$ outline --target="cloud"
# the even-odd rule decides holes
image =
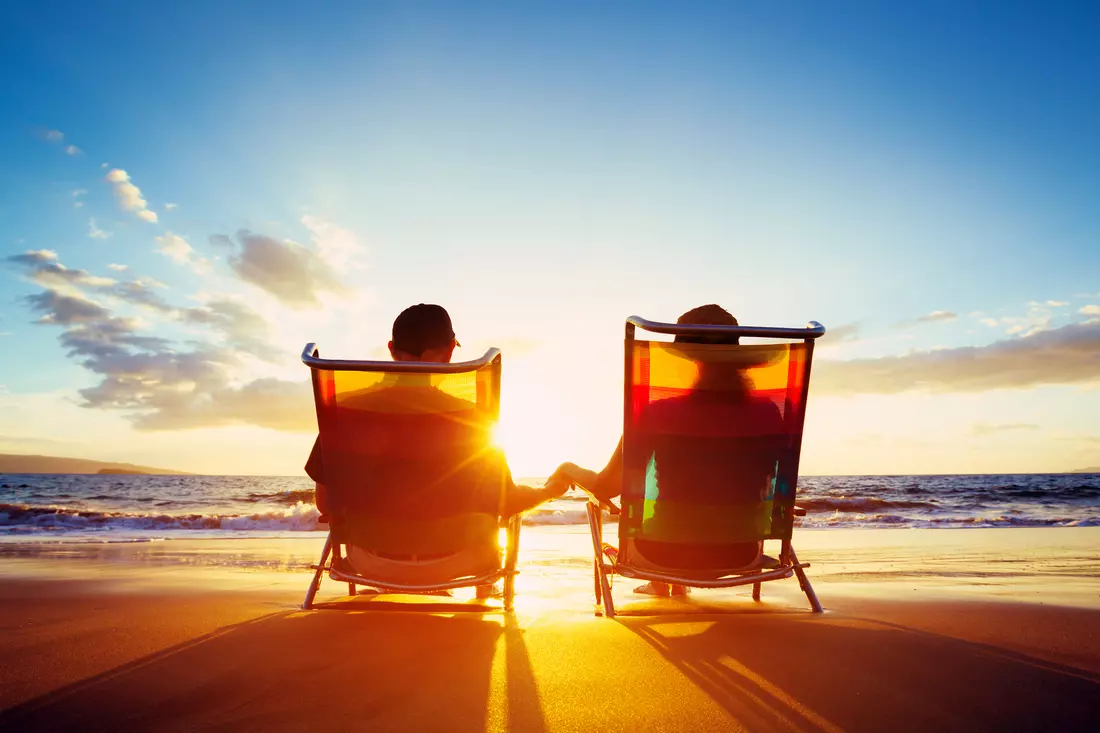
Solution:
[[[991,317],[980,318],[979,323],[987,326],[992,328],[996,328],[1000,326],[1000,322],[996,319]]]
[[[54,290],[45,290],[44,292],[30,295],[26,299],[32,310],[42,314],[38,321],[40,323],[67,326],[74,326],[83,324],[103,322],[110,318],[110,312],[102,306],[80,295],[67,295]]]
[[[112,185],[116,197],[122,210],[134,212],[137,217],[147,222],[154,223],[158,221],[156,213],[150,210],[139,188],[133,184],[128,173],[124,170],[115,168],[109,171],[105,180]]]
[[[825,338],[831,343],[836,344],[845,341],[854,340],[857,338],[861,328],[860,323],[849,323],[828,329]]]
[[[12,255],[5,259],[10,262],[23,265],[36,265],[51,262],[55,262],[59,259],[56,252],[51,250],[41,249],[43,250],[31,250],[19,255]]]
[[[1069,302],[1066,301],[1048,300],[1045,301],[1045,305],[1052,308],[1064,307],[1069,305]]]
[[[123,264],[112,263],[107,265],[108,269],[119,272],[123,272],[129,269],[127,265]]]
[[[196,308],[176,308],[153,291],[160,284],[145,279],[121,283],[104,279],[90,280],[58,263],[55,253],[44,250],[6,258],[26,269],[29,279],[43,284],[43,291],[25,298],[32,311],[39,314],[38,323],[62,328],[59,339],[67,354],[99,379],[95,385],[79,392],[86,408],[124,411],[138,430],[162,430],[245,424],[304,433],[316,429],[309,383],[262,378],[241,383],[237,375],[246,354],[274,360],[279,357],[267,343],[267,322],[243,303],[219,296]],[[105,296],[156,310],[177,321],[207,330],[218,341],[198,340],[185,349],[167,338],[142,334],[141,319],[120,317],[104,304],[73,288],[65,292],[53,287],[57,271],[65,274],[60,283],[71,287],[75,281]]]
[[[75,145],[69,144],[65,149],[65,153],[71,156],[78,156],[83,155],[83,151]]]
[[[162,298],[155,290],[159,283],[139,279],[118,283],[109,289],[104,289],[105,293],[129,303],[165,313],[173,314],[178,310]]]
[[[1039,429],[1039,425],[1028,423],[1016,423],[994,424],[978,422],[973,425],[971,431],[972,435],[979,436],[985,436],[1001,432],[1020,431],[1034,431]]]
[[[209,236],[208,240],[209,244],[216,247],[233,248],[236,246],[233,241],[229,236],[221,234],[214,234]]]
[[[239,350],[267,361],[275,361],[280,357],[270,346],[269,328],[265,319],[242,302],[224,297],[217,297],[199,307],[178,310],[177,317],[187,323],[207,326],[223,337],[225,342]]]
[[[333,268],[339,270],[347,268],[360,269],[355,259],[362,249],[354,232],[312,215],[301,216],[301,222],[310,232],[317,251],[321,258]]]
[[[1011,335],[1029,336],[1050,329],[1053,318],[1053,312],[1043,304],[1031,301],[1025,316],[1001,317],[1001,324],[1009,326],[1004,333]]]
[[[72,190],[71,194],[73,198],[77,198],[86,195],[89,190],[82,188]]]
[[[1092,318],[1093,317],[1100,317],[1100,305],[1091,304],[1081,307],[1078,312],[1082,315]]]
[[[65,292],[72,292],[80,287],[105,288],[115,286],[116,280],[93,275],[86,270],[70,269],[58,262],[56,253],[50,250],[37,250],[7,257],[6,261],[24,268],[29,280],[42,287]]]
[[[901,356],[843,361],[819,361],[814,370],[813,391],[820,395],[888,394],[919,390],[937,393],[954,392],[978,392],[999,389],[1026,388],[1046,384],[1084,383],[1100,380],[1100,319],[1038,332],[1028,336],[1001,340],[986,346],[920,351]]]
[[[50,130],[44,131],[43,138],[47,141],[53,143],[58,143],[64,140],[64,135],[60,130]]]
[[[176,210],[178,207],[178,203],[164,203],[164,210],[169,211]]]
[[[955,312],[944,310],[937,310],[917,318],[917,322],[921,323],[936,322],[947,322],[957,320],[957,315]]]
[[[316,307],[320,305],[319,295],[324,292],[342,294],[347,293],[347,288],[339,279],[335,271],[321,253],[290,240],[279,240],[242,229],[235,236],[240,249],[237,254],[229,258],[229,265],[239,278],[264,290],[292,308]]]
[[[111,237],[112,233],[104,231],[97,226],[94,218],[89,218],[88,225],[88,237],[94,239],[105,240]]]
[[[198,255],[185,238],[171,232],[167,232],[156,238],[157,250],[178,264],[188,265],[197,272],[201,274],[209,271],[210,261]]]

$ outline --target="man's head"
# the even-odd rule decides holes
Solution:
[[[708,304],[691,309],[677,319],[677,324],[738,326],[739,324],[736,318],[723,308],[715,304]],[[674,340],[680,343],[711,344],[724,344],[735,345],[739,344],[739,337],[735,335],[716,334],[712,335],[701,335],[677,335]]]
[[[454,348],[459,345],[455,337],[450,318],[446,310],[437,304],[420,304],[411,306],[400,313],[393,323],[392,338],[388,345],[392,358],[396,361],[417,361],[447,363],[451,361]]]

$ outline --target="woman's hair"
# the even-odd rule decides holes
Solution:
[[[691,309],[680,316],[677,320],[677,324],[738,326],[739,324],[736,318],[722,307],[716,304],[708,304]],[[722,344],[735,345],[739,344],[739,337],[735,335],[720,334],[706,335],[702,334],[692,335],[681,334],[676,336],[674,340],[679,343],[710,344]]]

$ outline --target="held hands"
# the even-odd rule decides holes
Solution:
[[[570,475],[569,468],[570,464],[561,464],[547,480],[545,484],[545,490],[552,496],[560,496],[570,489],[575,487],[576,483]]]

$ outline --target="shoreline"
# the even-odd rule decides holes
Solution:
[[[810,577],[816,588],[838,587],[847,595],[872,595],[888,588],[908,587],[946,598],[1043,598],[1072,606],[1100,608],[1100,527],[1011,528],[951,528],[847,528],[795,530],[794,545],[803,561],[811,563]],[[237,574],[250,578],[263,573],[269,586],[306,587],[309,565],[317,561],[325,536],[324,532],[301,532],[289,537],[179,537],[141,541],[27,538],[0,541],[0,581],[40,577],[78,577],[164,585],[166,579],[179,577],[182,584],[230,581]],[[584,597],[591,592],[591,544],[587,528],[570,525],[525,526],[521,533],[517,593],[551,603]],[[707,597],[737,597],[743,590],[705,591]],[[765,553],[778,552],[778,543],[765,543]],[[615,537],[615,527],[607,525],[607,532]],[[787,582],[770,584],[783,589]]]

